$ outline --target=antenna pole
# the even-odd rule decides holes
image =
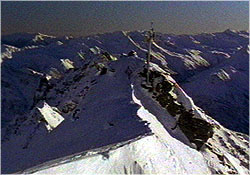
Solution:
[[[147,57],[148,55],[147,62],[147,85],[149,85],[149,69],[150,65],[149,65],[151,54],[151,48],[154,35],[153,22],[151,22],[151,28],[149,32],[148,40],[149,44],[148,53]]]

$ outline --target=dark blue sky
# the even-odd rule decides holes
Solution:
[[[150,28],[150,22],[153,21],[156,31],[165,33],[186,34],[191,34],[205,32],[212,32],[223,31],[227,29],[245,30],[249,30],[249,4],[247,1],[241,2],[236,1],[232,2],[213,1],[207,2],[183,2],[165,1],[152,2],[148,1],[144,2],[136,1],[124,2],[120,1],[114,2],[109,1],[103,2],[92,2],[82,1],[68,2],[64,1],[48,2],[44,1],[36,2],[12,2],[2,2],[1,7],[2,34],[8,34],[18,32],[29,32],[33,33],[38,32],[56,35],[67,35],[71,34],[75,36],[84,36],[95,33],[99,33],[110,32],[120,30],[144,30]]]

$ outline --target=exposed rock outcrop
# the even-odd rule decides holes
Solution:
[[[164,74],[160,72],[150,70],[149,77],[149,84],[143,83],[142,86],[148,90],[159,104],[169,112],[169,114],[176,118],[177,121],[175,125],[180,127],[180,128],[188,138],[190,142],[195,144],[198,150],[207,142],[207,140],[213,136],[213,125],[204,119],[195,117],[193,111],[185,108],[181,103],[177,101],[176,95],[174,91],[176,87],[174,82],[167,80]],[[141,76],[146,78],[147,69],[144,69],[142,73],[140,73]]]

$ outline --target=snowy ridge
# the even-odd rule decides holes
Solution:
[[[2,173],[12,173],[16,172],[29,173],[35,172],[39,174],[48,173],[116,173],[143,173],[200,174],[220,173],[224,174],[235,173],[243,174],[249,173],[248,169],[249,161],[248,157],[249,139],[247,135],[231,131],[225,128],[218,122],[205,113],[202,104],[206,104],[206,98],[200,97],[194,101],[189,95],[202,95],[203,91],[197,90],[207,86],[206,91],[210,91],[208,99],[223,96],[227,102],[226,107],[240,102],[246,98],[247,86],[238,86],[247,84],[247,79],[249,49],[246,45],[246,32],[225,32],[213,34],[204,34],[193,36],[176,36],[159,34],[159,39],[154,44],[150,75],[150,85],[145,85],[145,58],[147,43],[143,41],[144,32],[117,32],[80,38],[73,38],[67,37],[59,38],[43,36],[39,43],[34,41],[34,37],[24,37],[27,42],[15,47],[10,58],[2,60],[2,92],[3,96],[2,109],[2,119],[4,123],[2,132]],[[224,96],[232,86],[236,88],[232,92],[233,96]],[[55,113],[60,121],[55,123],[50,118]],[[245,122],[240,122],[238,129],[246,130]],[[222,116],[234,110],[233,105],[231,110],[219,112]],[[213,92],[215,88],[227,89],[223,91]],[[41,104],[48,104],[44,113]],[[48,133],[48,126],[55,127]],[[246,101],[240,106],[245,107],[248,101]],[[214,53],[216,60],[211,60]],[[240,115],[246,122],[245,115]],[[171,75],[174,71],[178,74]]]
[[[141,106],[137,111],[137,115],[148,123],[154,135],[155,136],[147,136],[128,144],[126,144],[120,148],[106,152],[106,153],[102,151],[97,154],[90,157],[86,156],[75,162],[70,161],[66,164],[55,166],[51,168],[37,171],[37,174],[52,173],[61,173],[65,174],[70,173],[95,173],[108,174],[116,173],[120,174],[129,173],[134,174],[147,173],[145,174],[171,172],[175,174],[210,174],[210,173],[201,154],[177,140],[171,137],[155,116],[149,113],[142,105],[138,99],[134,96],[133,84],[132,87],[132,98],[135,103]],[[82,156],[74,156],[78,158]],[[91,155],[91,152],[87,153]],[[69,169],[73,169],[73,172]],[[165,166],[167,164],[170,166]]]
[[[136,139],[129,143],[121,143],[122,145],[117,148],[112,148],[112,146],[106,146],[111,150],[105,151],[101,148],[94,154],[89,151],[82,156],[78,154],[70,159],[66,159],[63,161],[58,162],[51,167],[51,164],[48,162],[41,168],[26,171],[29,172],[36,172],[37,174],[56,173],[60,173],[64,174],[71,173],[100,173],[111,174],[116,173],[120,174],[129,173],[134,174],[147,173],[145,174],[160,173],[171,172],[175,174],[210,174],[212,169],[212,173],[225,172],[237,172],[240,174],[244,174],[248,171],[240,166],[240,162],[235,161],[236,159],[230,155],[226,149],[222,149],[222,155],[214,150],[219,150],[215,147],[219,142],[218,141],[214,142],[214,138],[208,142],[211,145],[208,147],[214,151],[210,152],[206,146],[203,148],[201,154],[192,148],[192,144],[187,139],[178,128],[170,133],[165,129],[167,125],[163,126],[159,121],[160,112],[158,112],[157,117],[150,113],[135,96],[134,84],[132,87],[132,100],[141,107],[137,111],[138,118],[139,117],[147,122],[154,135],[152,135]],[[217,164],[211,164],[211,160],[214,156],[214,154],[220,156],[225,157],[222,161],[229,165],[229,168],[222,166],[221,158],[213,160]],[[134,62],[131,66],[132,61],[126,62],[125,57],[120,65],[130,65],[131,67],[135,66]],[[136,94],[142,97],[146,95],[140,95],[139,91],[144,92],[140,90],[140,84],[137,83]],[[169,117],[167,124],[171,124],[170,120],[171,117],[168,113]],[[144,103],[150,98],[143,98],[143,104]],[[134,76],[132,76],[132,81],[136,80]],[[160,166],[166,164],[171,165],[172,166]],[[221,127],[217,122],[213,122],[218,126]],[[150,111],[155,107],[151,106]],[[174,81],[170,76],[170,81]],[[191,105],[193,109],[196,107]],[[163,118],[167,118],[166,114]],[[171,125],[168,128],[170,131]],[[174,124],[175,120],[171,123]],[[186,143],[182,143],[184,140]],[[92,155],[91,157],[86,155]]]
[[[106,158],[108,154],[107,153],[113,150],[115,150],[125,145],[130,144],[137,141],[138,140],[148,135],[143,135],[133,139],[122,142],[110,145],[106,145],[106,146],[95,149],[89,150],[64,157],[50,161],[44,163],[34,167],[28,169],[24,171],[17,172],[17,174],[23,173],[25,174],[29,174],[42,171],[43,174],[45,172],[42,170],[49,171],[47,170],[48,168],[51,173],[51,168],[58,166],[60,166],[64,164],[72,162],[79,161],[82,159],[86,159],[91,157],[101,155],[105,158]],[[58,169],[56,172],[59,173]]]
[[[103,155],[99,154],[95,156],[88,158],[83,159],[73,162],[41,171],[34,174],[43,174],[58,173],[62,174],[75,173],[111,174],[124,174],[128,173],[133,174],[140,174],[144,173],[148,174],[163,173],[169,172],[177,174],[201,174],[210,174],[204,162],[204,167],[193,167],[189,165],[187,168],[183,167],[175,157],[173,152],[167,149],[168,147],[162,143],[157,140],[156,136],[147,136],[133,143],[124,146],[113,151],[110,151],[107,157],[105,159],[105,154]],[[202,165],[200,161],[198,165]],[[159,149],[155,149],[156,146]],[[161,156],[164,154],[166,156]],[[170,166],[165,166],[167,164]]]

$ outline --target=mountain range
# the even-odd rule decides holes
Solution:
[[[245,31],[226,30],[218,33],[206,33],[195,35],[177,35],[157,33],[153,43],[149,74],[149,83],[146,82],[147,72],[146,60],[148,43],[145,39],[146,31],[121,31],[76,38],[71,36],[57,37],[39,33],[33,34],[19,33],[1,37],[1,85],[2,101],[1,105],[2,127],[2,173],[65,173],[100,173],[139,174],[143,173],[196,174],[212,174],[216,173],[229,174],[235,173],[242,174],[248,173],[249,161],[249,139],[248,135],[249,127],[249,33]]]

